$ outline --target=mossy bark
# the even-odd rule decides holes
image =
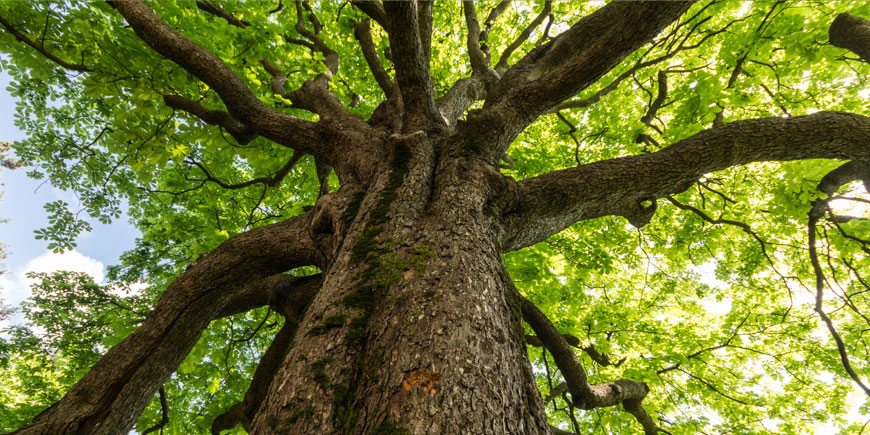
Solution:
[[[435,145],[423,134],[392,139],[391,150],[409,155],[394,157],[392,166],[384,168],[363,197],[347,194],[355,216],[343,211],[337,221],[348,226],[334,231],[344,236],[330,266],[324,272],[324,283],[301,323],[293,349],[289,352],[254,425],[253,433],[355,433],[476,433],[545,433],[546,421],[522,340],[522,321],[511,297],[497,244],[496,217],[485,212],[494,192],[492,167],[463,155],[435,160]],[[309,410],[301,419],[299,409]]]

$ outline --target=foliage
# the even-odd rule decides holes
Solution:
[[[834,343],[814,311],[815,276],[808,257],[807,216],[823,176],[842,162],[816,160],[781,163],[758,163],[709,174],[670,201],[660,200],[656,218],[641,230],[614,216],[581,222],[538,245],[504,256],[519,289],[551,318],[559,329],[610,358],[610,366],[577,349],[593,383],[623,378],[646,382],[652,391],[643,404],[672,433],[811,433],[830,423],[841,433],[860,433],[863,423],[853,419],[857,405],[870,406],[866,396],[856,399]],[[15,122],[29,137],[14,144],[16,154],[36,178],[47,177],[55,187],[76,191],[91,218],[107,223],[119,217],[123,202],[142,235],[109,274],[114,283],[147,281],[152,287],[141,295],[120,294],[114,284],[100,285],[79,274],[40,275],[32,298],[22,307],[28,324],[7,330],[0,347],[0,431],[14,429],[59,398],[104,350],[131,332],[170,281],[192,262],[233,235],[298,214],[318,198],[314,159],[307,155],[278,183],[256,183],[231,190],[221,186],[277,174],[294,152],[261,137],[243,145],[226,132],[163,104],[163,94],[183,94],[212,110],[224,108],[216,93],[136,38],[108,3],[62,2],[0,2],[0,15],[66,61],[88,65],[87,74],[66,70],[5,33],[0,34],[0,66],[16,79],[9,90],[18,100]],[[519,180],[594,161],[655,151],[718,123],[758,117],[798,116],[825,109],[867,114],[869,66],[827,43],[827,27],[839,11],[870,18],[870,4],[863,2],[710,2],[699,3],[651,44],[633,54],[574,100],[597,100],[542,117],[519,136],[507,153],[515,164],[502,172]],[[257,61],[266,58],[288,73],[288,90],[324,71],[321,54],[287,41],[299,37],[289,11],[273,12],[274,2],[222,2],[222,9],[251,25],[241,28],[197,9],[195,3],[162,1],[149,4],[169,24],[219,56],[269,106],[308,120],[316,119],[270,90],[271,77]],[[165,388],[172,414],[165,433],[207,433],[213,418],[243,397],[259,358],[283,320],[264,308],[213,322]],[[870,379],[867,321],[868,222],[862,218],[840,223],[832,217],[818,224],[829,293],[824,307],[839,328],[861,379]],[[344,59],[330,89],[355,113],[367,119],[384,96],[361,57],[352,26],[363,14],[346,3],[315,3],[325,41]],[[442,94],[457,80],[470,74],[460,2],[436,4],[431,66],[434,85]],[[581,413],[560,395],[546,405],[552,424],[579,433],[636,433],[636,423],[615,407]],[[60,201],[45,205],[52,225],[36,233],[53,250],[71,249],[88,224]],[[539,4],[515,3],[488,33],[494,60],[542,8]],[[555,2],[548,36],[541,26],[511,57],[513,62],[535,47],[535,40],[557,34],[598,6],[592,2]],[[562,380],[548,353],[529,347],[539,386],[545,398]],[[863,185],[842,186],[837,213],[869,218]],[[136,425],[140,432],[161,420],[160,402],[155,397]],[[385,32],[374,26],[373,39],[380,54],[388,46]],[[484,1],[476,6],[482,18],[496,3]],[[666,100],[656,103],[658,91],[667,87]]]

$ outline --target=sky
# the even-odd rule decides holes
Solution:
[[[41,181],[30,179],[25,175],[29,168],[25,167],[12,171],[4,169],[0,172],[0,191],[4,191],[0,203],[0,218],[7,221],[0,224],[0,241],[6,245],[7,256],[5,260],[6,272],[0,276],[0,296],[9,305],[16,306],[30,294],[30,281],[26,277],[27,272],[50,272],[56,270],[70,270],[88,273],[98,282],[103,282],[107,265],[117,264],[120,255],[134,246],[135,238],[140,234],[127,222],[128,218],[123,216],[107,226],[95,220],[89,220],[93,230],[82,234],[75,250],[56,255],[47,249],[48,241],[34,239],[34,230],[48,226],[48,219],[43,204],[60,199],[75,207],[79,202],[72,192],[60,191]],[[25,135],[15,127],[13,121],[15,102],[7,90],[11,78],[4,72],[0,70],[0,140],[13,141],[23,139]],[[18,314],[9,320],[13,323],[22,322]],[[0,322],[0,330],[7,326],[9,321]]]

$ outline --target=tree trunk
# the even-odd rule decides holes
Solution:
[[[367,192],[356,194],[357,210],[352,200],[332,229],[343,236],[334,261],[325,272],[324,284],[307,311],[283,365],[254,424],[253,433],[498,433],[546,433],[546,417],[526,354],[519,302],[510,292],[497,243],[496,218],[487,205],[501,176],[481,161],[462,157],[443,159],[436,165],[432,144],[421,132],[410,137],[392,138],[393,166],[383,170]]]

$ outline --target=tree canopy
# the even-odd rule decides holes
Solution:
[[[546,331],[524,326],[534,376],[551,426],[573,433],[637,433],[641,425],[671,433],[808,433],[829,426],[843,433],[863,433],[870,395],[870,299],[870,200],[866,186],[870,179],[870,22],[870,4],[863,2],[768,2],[700,1],[677,11],[649,13],[641,3],[626,6],[641,15],[612,22],[605,2],[420,2],[417,10],[376,2],[208,2],[0,2],[0,67],[15,79],[9,90],[17,100],[16,123],[28,137],[11,145],[31,176],[78,194],[83,211],[61,201],[45,204],[50,224],[34,236],[56,251],[72,249],[90,220],[112,222],[125,210],[142,235],[101,285],[73,272],[42,275],[22,309],[28,322],[5,331],[0,350],[0,432],[16,430],[57,400],[109,349],[140,327],[172,281],[232,237],[309,213],[323,199],[366,176],[353,162],[368,159],[370,150],[342,147],[403,112],[401,126],[387,125],[388,133],[463,135],[454,155],[479,155],[517,183],[504,185],[517,212],[504,218],[503,261],[517,288],[529,302],[522,315],[530,325],[538,308],[563,336],[560,346],[548,346]],[[213,320],[137,420],[137,432],[205,433],[245,396],[261,358],[286,321],[273,307],[264,306]],[[628,400],[584,410],[565,372],[565,351],[574,355],[591,385],[625,379],[646,384],[641,413]],[[417,46],[386,30],[400,27],[406,8],[425,31]],[[614,34],[607,46],[574,29]],[[326,268],[309,265],[291,270],[293,276],[310,276]],[[428,77],[409,66],[428,59]],[[138,281],[150,284],[146,291],[129,291]],[[402,268],[431,253],[419,251]],[[221,433],[248,433],[240,425]]]

